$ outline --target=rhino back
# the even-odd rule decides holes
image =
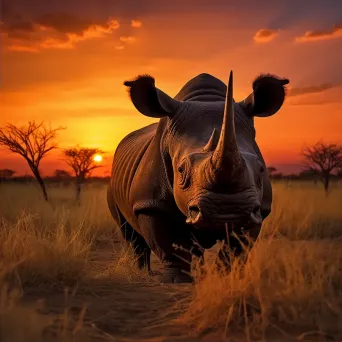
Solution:
[[[129,204],[129,196],[132,183],[136,172],[143,157],[155,134],[157,124],[153,124],[135,131],[127,135],[119,144],[114,155],[110,185],[110,188],[113,199],[120,211],[129,223],[132,224],[132,209]]]
[[[198,101],[203,102],[224,101],[227,87],[222,81],[211,75],[206,73],[202,73],[193,78],[184,85],[175,97],[176,100],[181,101]]]

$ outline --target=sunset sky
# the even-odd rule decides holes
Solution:
[[[342,0],[172,0],[168,1],[156,0],[1,0],[1,61],[0,126],[8,122],[23,125],[31,120],[44,121],[55,127],[62,126],[68,127],[57,136],[61,148],[77,145],[100,148],[108,152],[103,168],[97,174],[108,174],[114,150],[121,139],[129,132],[155,121],[138,113],[130,101],[123,82],[145,72],[155,77],[157,86],[173,97],[189,79],[200,73],[210,73],[226,82],[231,68],[234,72],[234,97],[238,102],[250,94],[252,81],[261,73],[271,73],[290,79],[289,93],[283,108],[273,117],[256,119],[257,141],[268,164],[274,165],[286,173],[294,171],[300,160],[299,154],[302,147],[320,140],[342,143]],[[19,157],[0,150],[0,168],[12,168],[19,174],[29,173],[28,167]],[[42,163],[42,175],[49,175],[57,168],[67,168],[61,159],[60,150],[55,150]]]

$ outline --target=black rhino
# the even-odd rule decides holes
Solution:
[[[163,282],[191,282],[190,270],[191,254],[184,251],[175,251],[173,244],[181,246],[200,257],[202,252],[196,245],[195,240],[205,249],[210,248],[219,240],[225,240],[239,254],[242,250],[236,238],[226,234],[226,224],[234,224],[236,233],[247,234],[255,241],[259,234],[263,221],[271,212],[272,192],[271,185],[262,155],[255,140],[254,116],[265,117],[275,114],[283,105],[286,91],[285,86],[290,81],[268,74],[260,75],[253,83],[253,91],[245,100],[238,102],[233,101],[233,76],[231,71],[228,86],[210,74],[201,74],[190,80],[173,99],[155,86],[155,81],[151,76],[143,75],[123,84],[129,88],[130,97],[137,111],[149,117],[160,118],[159,122],[147,126],[129,134],[120,142],[115,153],[112,168],[112,173],[107,195],[109,209],[115,221],[121,228],[123,236],[134,247],[139,268],[147,267],[150,272],[150,258],[151,250],[158,256],[165,266]],[[227,253],[221,250],[218,257],[224,259]]]

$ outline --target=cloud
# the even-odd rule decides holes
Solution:
[[[278,34],[279,30],[263,28],[256,32],[256,33],[253,38],[255,42],[260,43],[267,43],[275,39]]]
[[[139,20],[132,20],[131,22],[131,26],[134,28],[138,28],[142,27],[142,22]]]
[[[308,42],[334,39],[338,38],[342,38],[342,24],[338,25],[334,25],[331,29],[323,31],[306,31],[303,36],[296,37],[295,41],[298,42]]]
[[[135,42],[136,38],[132,36],[122,36],[120,37],[120,41],[121,41],[125,43],[131,43]]]
[[[301,87],[297,88],[293,88],[289,90],[289,97],[294,98],[289,105],[296,106],[314,106],[323,105],[340,104],[342,103],[340,99],[339,94],[341,90],[342,83],[338,82],[334,84],[330,83],[326,83],[314,86]]]
[[[50,49],[54,48],[61,49],[69,49],[74,48],[76,43],[92,39],[104,37],[111,34],[120,27],[119,21],[113,18],[109,18],[106,22],[102,23],[84,19],[72,14],[61,12],[57,13],[50,13],[42,15],[31,20],[18,17],[14,21],[1,23],[1,32],[7,39],[7,47],[9,50],[38,52],[42,49]]]
[[[309,99],[307,100],[302,100],[295,102],[291,103],[292,106],[314,106],[332,104],[340,103],[340,101],[337,101],[325,99],[315,99],[309,100]]]
[[[335,85],[326,83],[324,84],[323,84],[315,86],[311,86],[303,87],[293,88],[289,90],[289,94],[288,96],[292,97],[302,95],[317,93],[321,93],[325,91],[333,88],[337,86]]]

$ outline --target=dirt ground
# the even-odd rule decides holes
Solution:
[[[77,341],[93,342],[102,341],[110,341],[127,342],[136,341],[143,342],[147,341],[160,342],[184,341],[191,342],[199,341],[204,342],[238,342],[247,341],[244,335],[224,336],[210,329],[199,334],[186,325],[182,323],[182,314],[187,310],[193,291],[193,284],[182,284],[172,285],[159,283],[153,276],[150,280],[124,282],[121,280],[103,277],[86,284],[81,284],[75,288],[70,288],[67,292],[49,288],[27,289],[21,303],[31,307],[36,303],[44,304],[39,312],[49,317],[54,317],[54,324],[48,329],[46,342],[64,341],[61,337],[61,327],[69,326],[66,342]],[[106,269],[113,259],[113,242],[103,240],[98,242],[96,249],[92,252],[92,259],[94,274]],[[307,338],[297,339],[282,337],[278,334],[271,341],[278,342],[299,341],[331,341],[315,333]],[[157,277],[162,271],[162,265],[156,256],[152,253],[151,266]],[[119,249],[121,241],[114,241],[114,249]],[[74,335],[80,320],[82,328]],[[25,339],[24,342],[36,342]]]
[[[68,314],[72,327],[82,314],[82,310],[86,307],[82,331],[82,340],[97,341],[109,340],[116,341],[193,341],[198,340],[199,336],[193,336],[187,327],[175,321],[187,307],[187,303],[191,296],[193,286],[191,284],[173,285],[161,284],[152,277],[150,281],[131,281],[126,283],[106,278],[95,279],[87,284],[80,284],[78,288],[70,289],[68,295],[61,291],[45,288],[30,290],[26,289],[23,299],[24,304],[30,305],[43,300],[44,304],[43,312],[56,317],[54,328],[58,329],[60,317],[65,317],[65,311],[68,307]],[[113,244],[108,241],[100,241],[93,253],[92,258],[94,272],[98,273],[101,269],[105,270],[107,266],[111,261],[113,256]],[[152,254],[151,266],[156,275],[162,273],[162,266],[156,256]],[[115,244],[119,247],[120,243],[118,240]],[[48,334],[55,334],[52,330]]]
[[[106,276],[92,279],[85,284],[80,284],[76,287],[63,290],[43,287],[27,288],[21,301],[24,307],[41,306],[39,312],[48,317],[53,317],[54,324],[50,325],[46,333],[46,342],[61,342],[82,341],[89,342],[106,341],[129,342],[135,341],[170,342],[175,341],[200,342],[242,342],[247,341],[245,335],[234,335],[224,336],[211,329],[198,333],[189,326],[182,323],[182,315],[188,308],[194,289],[192,284],[162,284],[156,279],[163,269],[157,257],[152,252],[151,267],[156,276],[148,279],[124,281],[115,277],[111,278]],[[100,240],[92,252],[92,259],[94,275],[105,271],[115,257],[115,251],[120,249],[122,242],[118,241]],[[315,332],[304,338],[293,338],[282,336],[277,332],[273,338],[266,340],[277,342],[302,341],[319,342],[332,341],[329,337],[321,336]],[[61,333],[68,326],[64,339]],[[29,339],[24,339],[25,342],[37,342]]]

